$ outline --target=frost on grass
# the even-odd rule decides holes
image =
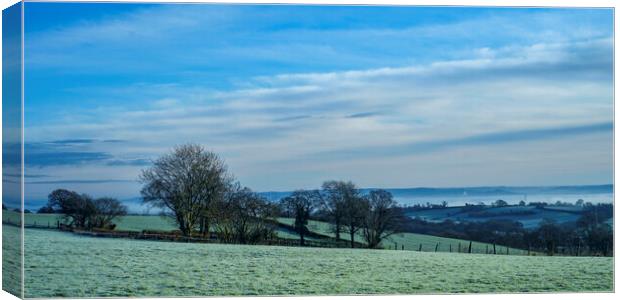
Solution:
[[[82,237],[55,231],[26,229],[26,269],[26,297],[182,296],[239,295],[382,294],[489,292],[596,291],[612,291],[613,263],[612,258],[560,257],[538,257],[444,253],[430,253],[409,251],[311,248],[214,244],[194,244]]]
[[[3,226],[2,237],[2,288],[14,295],[21,296],[21,255],[20,251],[21,243],[21,229],[13,226]]]

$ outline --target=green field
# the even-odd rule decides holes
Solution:
[[[116,230],[123,231],[131,231],[140,232],[144,230],[171,231],[178,229],[175,224],[173,219],[169,217],[155,216],[144,216],[130,215],[119,218],[114,221],[117,225]],[[55,227],[58,220],[60,220],[61,214],[25,214],[25,225],[37,225]],[[20,217],[19,213],[11,211],[3,211],[3,221],[9,221],[14,223],[19,220]],[[298,234],[282,229],[278,229],[277,233],[279,237],[289,239],[298,239]]]
[[[394,249],[394,242],[399,250],[404,246],[404,250],[411,250],[418,251],[420,248],[420,244],[422,244],[422,251],[427,251],[434,252],[438,243],[437,251],[444,252],[457,252],[460,244],[462,253],[466,251],[465,248],[469,246],[469,241],[421,234],[409,233],[397,233],[387,238],[382,245],[388,249]],[[307,227],[311,231],[333,237],[335,236],[330,224],[323,222],[310,220]],[[477,242],[472,242],[472,253],[486,253],[487,250],[492,251],[494,245],[490,244]],[[496,245],[496,249],[497,253],[506,254],[507,250],[509,254],[527,254],[527,251],[519,249],[511,248],[508,250],[503,246]],[[278,218],[279,222],[290,225],[294,223],[294,219],[288,218]],[[361,234],[357,234],[355,240],[362,243],[364,242],[363,238]],[[350,240],[348,233],[341,233],[341,239]]]
[[[410,233],[400,233],[390,236],[383,244],[387,247],[393,247],[393,243],[396,242],[399,250],[402,244],[405,249],[419,251],[419,245],[422,244],[422,251],[434,251],[438,243],[437,250],[441,252],[457,252],[460,244],[462,253],[466,251],[465,248],[469,246],[469,241],[464,240],[440,237],[429,235]],[[497,254],[526,255],[527,251],[522,249],[508,248],[504,246],[496,245],[496,250]],[[487,253],[487,251],[491,252],[493,248],[492,244],[477,242],[472,242],[472,253]]]
[[[13,226],[3,226],[2,239],[2,289],[17,296],[21,296],[21,257],[20,253],[21,241],[20,229]]]
[[[437,244],[439,244],[438,251],[443,252],[449,252],[451,246],[453,252],[457,252],[460,244],[463,252],[469,244],[469,241],[412,233],[399,233],[388,238],[383,244],[384,247],[393,249],[395,241],[398,249],[402,249],[403,244],[405,250],[419,250],[420,244],[422,244],[422,251],[434,251]],[[177,229],[171,218],[156,216],[133,216],[132,215],[122,217],[115,221],[117,224],[117,230],[126,231],[158,230],[165,231],[169,231]],[[46,226],[49,224],[54,227],[60,215],[54,214],[25,214],[25,224],[30,225],[36,224]],[[308,225],[309,230],[321,234],[332,237],[336,236],[331,229],[330,224],[323,222],[311,220]],[[472,242],[472,252],[477,253],[486,253],[487,249],[492,250],[492,244]],[[279,238],[293,239],[297,239],[300,237],[295,233],[280,227],[277,231]],[[3,221],[17,221],[19,218],[19,214],[11,211],[3,211]],[[511,254],[526,254],[525,250],[511,248],[507,251]],[[290,225],[295,221],[290,218],[278,218],[279,222]],[[496,246],[497,252],[504,254],[507,252],[506,247],[500,246]],[[360,234],[356,235],[356,242],[363,242],[363,237]],[[341,239],[350,240],[348,234],[342,232]],[[318,240],[314,238],[306,238],[309,240]]]
[[[607,291],[613,290],[613,257],[567,257],[517,256],[354,249],[342,249],[181,243],[83,237],[53,230],[26,229],[25,297],[185,296],[238,295],[365,294],[448,293],[485,292]],[[9,234],[17,234],[17,228],[4,225],[3,230]]]
[[[125,216],[114,221],[117,225],[116,229],[122,231],[132,231],[153,230],[169,231],[176,230],[177,228],[172,218],[159,216],[146,216],[128,215],[130,216]],[[59,214],[25,214],[25,225],[36,225],[47,226],[48,224],[52,227],[56,227],[56,222],[60,219],[61,215]],[[19,220],[21,214],[11,211],[2,211],[3,221],[10,221],[15,222]]]
[[[395,241],[399,250],[404,244],[405,250],[418,250],[421,242],[423,251],[434,251],[438,242],[439,244],[438,251],[445,252],[450,251],[450,245],[452,245],[452,251],[456,252],[460,243],[463,252],[468,245],[468,241],[411,233],[401,233],[392,236],[385,241],[384,247],[393,249]],[[171,218],[156,216],[133,216],[131,215],[122,217],[115,221],[117,224],[117,230],[126,231],[158,230],[169,231],[177,229]],[[56,214],[25,214],[25,224],[30,225],[34,224],[54,227],[60,215]],[[324,222],[310,220],[308,226],[309,230],[321,234],[333,237],[335,236],[330,229],[330,225]],[[295,233],[280,227],[277,231],[279,238],[293,239],[297,239],[300,237]],[[485,253],[487,248],[492,249],[492,246],[484,243],[472,242],[472,252],[477,253]],[[19,213],[8,211],[3,211],[3,220],[16,222],[19,218]],[[288,218],[279,218],[278,221],[285,224],[292,224],[295,220]],[[510,249],[509,254],[524,254],[524,250]],[[506,247],[497,247],[497,251],[501,253],[506,253]],[[357,235],[355,239],[359,242],[363,242],[362,235]],[[341,234],[342,239],[349,240],[348,234]],[[318,240],[314,238],[306,238],[309,240]]]
[[[420,210],[406,214],[410,217],[418,217],[427,221],[434,222],[440,222],[448,219],[457,221],[480,222],[494,220],[506,219],[522,223],[525,228],[536,228],[545,219],[552,219],[559,223],[576,221],[579,217],[580,207],[568,206],[548,206],[544,208],[540,208],[533,206],[513,206],[502,207],[488,207],[478,212],[485,212],[490,214],[486,217],[478,217],[467,211],[461,211],[462,207],[452,207]]]

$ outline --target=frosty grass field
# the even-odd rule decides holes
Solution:
[[[412,251],[306,248],[292,247],[180,243],[85,237],[51,230],[25,229],[25,297],[171,296],[327,294],[460,293],[471,292],[611,291],[613,287],[613,262],[611,257],[544,257],[420,252]],[[4,225],[3,230],[10,234],[17,234],[17,228]]]
[[[460,244],[464,253],[469,244],[469,241],[421,234],[407,233],[399,233],[388,238],[382,245],[386,248],[393,248],[396,241],[399,250],[404,244],[404,250],[419,250],[420,244],[422,244],[422,251],[429,251],[434,252],[436,247],[438,252],[457,252]],[[125,216],[117,221],[117,230],[128,231],[156,230],[169,231],[177,229],[171,219],[158,216]],[[60,215],[54,214],[26,214],[25,219],[25,225],[41,225],[45,226],[49,225],[54,227]],[[336,235],[331,231],[329,224],[322,222],[310,220],[308,226],[310,231],[333,237]],[[492,252],[492,244],[472,242],[472,253],[486,253],[487,250]],[[295,239],[299,238],[298,234],[281,228],[277,230],[277,234],[280,238]],[[3,221],[19,220],[19,214],[9,211],[3,212]],[[526,250],[511,248],[507,251],[511,254],[527,254]],[[285,224],[291,224],[295,221],[290,218],[279,218],[278,221]],[[506,254],[507,250],[506,247],[497,245],[497,254]],[[356,236],[356,242],[363,242],[363,237],[359,232]],[[348,234],[344,233],[340,237],[345,240],[350,239]],[[308,240],[316,240],[315,238],[307,237]]]
[[[422,251],[426,251],[435,252],[435,247],[440,252],[457,252],[460,244],[462,252],[466,252],[469,245],[469,241],[451,238],[440,237],[436,236],[411,233],[398,233],[388,237],[383,244],[384,248],[393,249],[395,242],[398,250],[404,245],[404,249],[418,251],[422,244]],[[311,220],[308,223],[308,229],[311,231],[333,237],[335,237],[329,223]],[[472,242],[472,253],[485,253],[492,250],[493,245],[479,242]],[[497,254],[506,254],[507,251],[510,254],[519,254],[523,255],[528,254],[526,250],[511,248],[507,250],[505,246],[496,246]],[[294,223],[294,219],[290,218],[278,218],[278,222],[290,225]],[[358,232],[355,238],[357,242],[364,242],[362,234]],[[350,236],[346,233],[341,233],[341,239],[350,241]],[[299,237],[296,234],[293,238]]]

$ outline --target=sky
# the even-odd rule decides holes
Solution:
[[[562,185],[607,184],[612,182],[613,78],[613,11],[608,9],[574,9],[372,6],[225,5],[36,3],[25,3],[25,137],[26,199],[44,199],[54,188],[67,188],[96,196],[137,197],[141,187],[137,176],[155,159],[181,143],[198,143],[221,156],[240,183],[257,191],[280,191],[317,187],[328,179],[351,180],[361,187],[451,187],[507,185]]]
[[[21,207],[21,107],[21,71],[22,67],[21,60],[21,29],[19,25],[22,21],[21,14],[21,8],[19,4],[16,4],[2,11],[2,125],[2,202],[9,207]]]

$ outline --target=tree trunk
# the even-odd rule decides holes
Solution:
[[[200,235],[204,237],[205,233],[205,221],[206,221],[204,217],[202,217],[200,218],[199,227],[199,231]]]
[[[192,232],[193,228],[193,224],[187,221],[181,221],[179,225],[180,225],[180,229],[183,235],[189,237],[191,237]]]
[[[205,232],[203,233],[205,233],[207,238],[211,238],[211,228],[208,226],[210,225],[209,222],[209,218],[205,218],[205,223],[204,225],[205,229],[204,227]]]
[[[184,223],[180,223],[182,224],[179,224],[179,228],[183,236],[187,236],[188,234],[186,227]]]
[[[339,240],[340,238],[340,223],[341,222],[337,221],[335,223],[335,229],[336,239]]]
[[[580,256],[580,252],[581,244],[579,240],[577,248],[576,256]]]
[[[353,229],[350,233],[351,244],[351,248],[354,248],[354,234],[355,236]]]

